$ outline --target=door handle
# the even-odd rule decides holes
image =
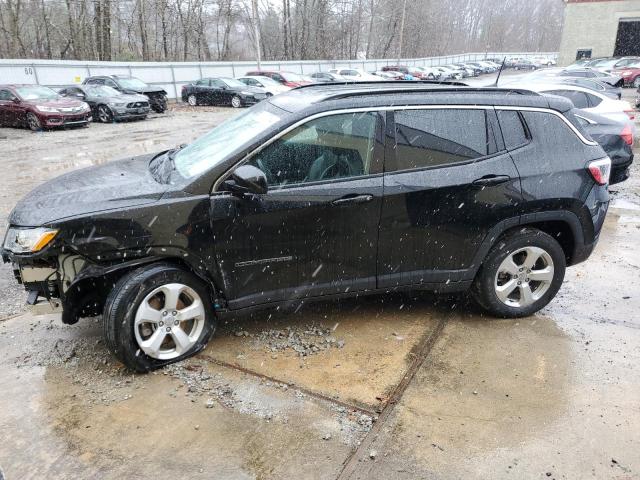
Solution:
[[[351,195],[347,196],[337,199],[332,202],[333,205],[339,205],[352,204],[365,203],[371,201],[374,195],[366,194],[364,195]]]
[[[493,186],[501,184],[510,181],[511,177],[507,175],[487,175],[473,181],[472,184],[476,186],[482,186],[480,187],[489,186]]]

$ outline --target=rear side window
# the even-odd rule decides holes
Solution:
[[[546,91],[545,93],[555,95],[562,96],[572,101],[575,107],[581,109],[585,108],[589,108],[589,104],[587,96],[584,92],[571,90],[554,90],[550,91]]]
[[[587,93],[585,93],[588,99],[590,107],[595,107],[599,105],[602,101],[603,100],[599,97],[595,95]]]
[[[394,115],[396,140],[396,165],[386,170],[401,170],[442,166],[471,160],[495,153],[495,140],[489,134],[485,110],[479,109],[426,109],[396,111]]]
[[[509,110],[497,110],[497,114],[499,119],[500,125],[506,148],[510,150],[517,148],[528,142],[527,134],[520,115],[517,111]]]

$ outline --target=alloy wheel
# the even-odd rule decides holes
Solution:
[[[634,80],[633,84],[634,88],[640,88],[640,77],[638,77]]]
[[[136,340],[141,350],[150,357],[161,360],[170,360],[180,356],[187,352],[198,342],[205,325],[205,310],[202,300],[195,290],[186,285],[178,283],[171,283],[159,287],[150,292],[139,305],[136,312],[134,323],[134,331]]]
[[[189,105],[192,106],[196,106],[197,104],[197,100],[195,95],[189,95],[187,99]]]
[[[550,254],[545,250],[538,247],[529,246],[517,250],[507,256],[501,263],[497,271],[494,284],[495,292],[498,299],[507,306],[518,308],[525,308],[538,300],[550,289],[554,276],[554,265]]]
[[[241,100],[238,96],[234,96],[232,99],[231,103],[232,107],[237,108],[241,107]]]
[[[41,130],[41,124],[39,120],[35,114],[31,113],[30,112],[27,116],[27,120],[29,128],[33,131],[37,131]]]
[[[105,123],[109,123],[111,120],[111,115],[106,106],[102,105],[98,108],[98,118],[100,122]]]

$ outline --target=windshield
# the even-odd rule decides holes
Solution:
[[[89,96],[101,98],[107,97],[111,97],[121,95],[118,91],[111,87],[107,86],[89,86],[85,88],[86,94]]]
[[[220,78],[227,86],[231,87],[242,88],[246,88],[246,84],[238,80],[231,78]]]
[[[180,175],[186,178],[191,178],[210,169],[222,161],[230,154],[280,121],[282,117],[272,111],[268,111],[261,105],[244,112],[224,122],[206,134],[177,152],[174,158],[175,166]]]
[[[146,88],[147,84],[140,80],[136,78],[130,77],[132,78],[118,78],[118,82],[120,86],[126,89],[138,90]]]
[[[18,87],[16,90],[19,96],[24,100],[54,100],[59,98],[59,95],[54,91],[47,87],[36,86],[32,87]]]

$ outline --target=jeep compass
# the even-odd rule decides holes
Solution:
[[[29,292],[28,304],[60,307],[63,322],[71,325],[83,317],[102,315],[106,345],[131,370],[148,371],[200,352],[212,335],[220,316],[259,307],[400,290],[424,289],[439,292],[469,292],[486,311],[501,318],[531,315],[553,299],[562,283],[566,267],[585,260],[596,244],[607,211],[610,159],[582,128],[568,99],[525,91],[407,82],[307,85],[273,97],[228,120],[187,146],[68,173],[40,186],[23,198],[11,213],[2,252],[3,260],[13,264],[16,277]]]

